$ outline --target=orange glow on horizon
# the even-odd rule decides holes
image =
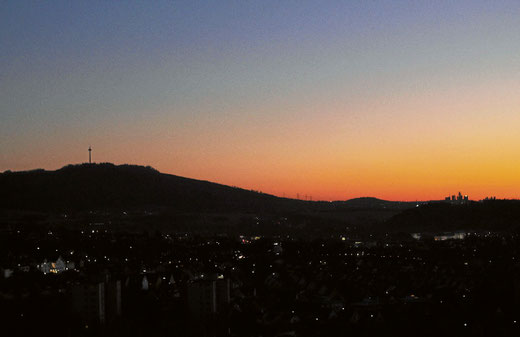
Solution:
[[[437,200],[460,191],[475,201],[492,195],[498,198],[520,198],[520,154],[519,145],[520,113],[519,83],[509,78],[483,83],[470,83],[456,88],[439,86],[388,96],[383,92],[368,99],[364,96],[354,100],[338,100],[302,98],[303,103],[283,102],[260,105],[255,102],[225,110],[225,115],[209,113],[215,108],[205,104],[198,108],[209,112],[194,119],[188,112],[194,107],[186,107],[186,117],[182,120],[170,117],[168,106],[148,113],[148,118],[122,123],[117,120],[108,121],[90,135],[78,128],[71,128],[58,135],[46,138],[23,153],[11,154],[12,162],[0,162],[0,169],[23,170],[38,168],[56,169],[72,162],[88,161],[87,147],[92,144],[92,161],[150,165],[162,172],[260,191],[271,194],[293,198],[311,196],[313,200],[342,200],[365,196],[404,201]],[[63,144],[67,144],[66,150],[56,151]]]

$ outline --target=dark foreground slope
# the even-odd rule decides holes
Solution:
[[[490,201],[474,202],[463,205],[454,205],[442,202],[428,204],[418,207],[406,210],[394,216],[387,221],[385,228],[389,230],[401,231],[430,232],[461,230],[492,230],[496,231],[505,230],[516,229],[520,228],[520,200],[488,200]]]
[[[274,196],[233,187],[161,173],[150,167],[128,165],[98,164],[83,164],[81,165],[70,165],[55,171],[36,170],[21,172],[5,172],[0,175],[0,208],[8,209],[49,211],[124,208],[166,207],[173,210],[186,211],[271,211],[297,209],[310,205],[304,201],[280,198]],[[316,207],[326,203],[312,203]]]

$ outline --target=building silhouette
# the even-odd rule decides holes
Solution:
[[[445,197],[445,201],[450,203],[453,204],[464,204],[469,202],[469,198],[468,195],[462,195],[460,191],[458,194],[459,195],[453,195]]]
[[[120,316],[121,316],[121,283],[119,280],[113,281],[107,280],[104,282],[97,282],[77,284],[72,287],[71,292],[72,307],[74,311],[81,319],[86,324],[104,324],[108,321],[111,321]]]
[[[218,318],[224,314],[228,308],[230,303],[230,280],[216,275],[210,275],[209,277],[197,279],[187,284],[187,303],[190,320],[191,331],[197,335],[202,336],[212,336],[217,332],[218,328],[221,323]]]

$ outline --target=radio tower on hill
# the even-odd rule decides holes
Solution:
[[[92,150],[90,145],[88,149],[89,153],[89,164],[91,164],[91,152]]]

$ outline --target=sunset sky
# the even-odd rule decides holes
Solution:
[[[440,199],[460,191],[475,200],[492,195],[502,198],[520,198],[520,1],[279,1],[68,1],[1,1],[0,6],[0,170],[54,169],[88,160],[88,145],[93,147],[93,161],[150,165],[162,172],[232,185],[287,197],[312,195],[313,200],[335,200],[366,196],[395,200]]]

